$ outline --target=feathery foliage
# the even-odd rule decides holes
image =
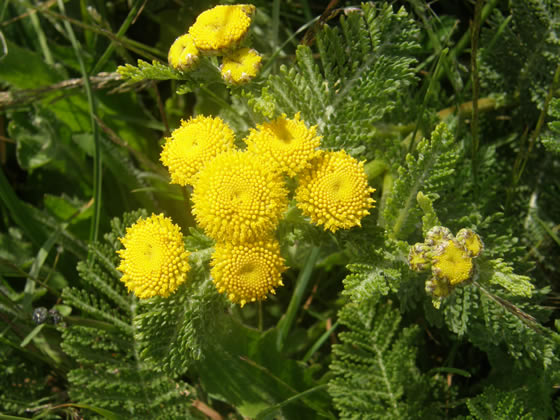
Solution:
[[[443,122],[431,133],[431,138],[422,140],[417,146],[417,155],[407,154],[404,165],[398,168],[398,177],[395,182],[391,196],[387,199],[387,203],[384,212],[385,224],[392,238],[402,238],[408,236],[419,222],[421,212],[416,203],[417,194],[421,191],[426,195],[440,192],[446,186],[446,182],[454,173],[454,167],[461,154],[460,146],[454,140],[452,134]]]
[[[400,328],[401,317],[398,312],[388,304],[379,304],[374,298],[360,303],[347,303],[339,313],[339,321],[349,329],[339,334],[341,343],[333,346],[334,359],[330,367],[335,376],[329,383],[329,390],[342,419],[353,419],[366,418],[370,419],[393,418],[420,418],[430,413],[430,388],[415,364],[415,353],[414,346],[419,332],[417,327]]]
[[[65,303],[82,312],[80,323],[62,327],[63,350],[79,364],[69,372],[70,394],[76,402],[110,410],[120,416],[132,416],[136,418],[182,418],[189,409],[189,395],[192,391],[186,383],[149,367],[140,357],[141,345],[133,336],[138,324],[135,318],[140,312],[137,299],[128,293],[119,279],[121,274],[116,270],[117,258],[113,248],[118,247],[118,237],[124,236],[126,226],[131,226],[144,212],[132,212],[124,215],[122,221],[113,219],[111,233],[106,234],[106,244],[92,244],[90,251],[90,262],[80,262],[78,269],[85,288],[70,287],[64,290],[63,297]]]
[[[481,79],[488,92],[505,94],[520,102],[520,117],[524,118],[523,111],[533,116],[536,108],[542,109],[556,69],[560,64],[560,42],[557,37],[558,23],[560,19],[560,7],[556,1],[529,0],[521,2],[509,0],[509,17],[495,8],[489,26],[481,31],[481,44],[487,46],[480,49]]]

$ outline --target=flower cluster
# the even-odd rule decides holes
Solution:
[[[474,258],[478,257],[482,251],[484,246],[480,237],[470,229],[461,229],[454,238],[448,227],[434,226],[426,235],[424,243],[417,243],[411,247],[408,258],[409,267],[414,271],[421,272],[431,269],[432,276],[426,283],[426,291],[439,298],[448,296],[453,290],[457,286],[473,279],[475,272]]]
[[[194,69],[198,63],[200,56],[224,56],[220,69],[222,77],[229,84],[243,84],[254,78],[260,69],[262,58],[256,50],[241,46],[248,33],[256,6],[245,4],[241,5],[220,5],[201,13],[186,34],[182,35],[174,41],[169,50],[168,61],[173,68],[183,71],[189,71]]]
[[[308,127],[298,112],[292,119],[284,114],[274,120],[257,125],[243,141],[247,147],[243,150],[236,148],[234,131],[219,117],[198,116],[185,121],[166,140],[159,159],[168,167],[172,183],[192,187],[193,214],[198,224],[216,243],[211,263],[211,274],[218,291],[226,294],[229,300],[240,305],[265,299],[282,285],[282,274],[286,269],[275,234],[278,224],[289,205],[289,187],[285,177],[294,177],[297,182],[295,193],[296,204],[311,221],[331,231],[358,226],[375,201],[369,195],[374,191],[368,184],[363,164],[342,151],[335,152],[320,150],[321,137],[317,135],[317,127]],[[168,296],[184,280],[188,265],[179,230],[169,220],[160,215],[140,221],[127,231],[127,235],[122,240],[126,250],[119,251],[122,261],[119,269],[124,273],[122,280],[138,297],[145,298],[157,295]]]

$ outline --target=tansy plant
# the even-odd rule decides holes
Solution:
[[[119,2],[93,10],[104,2],[56,1],[34,9],[26,2],[12,2],[1,8],[0,93],[0,314],[3,323],[0,344],[0,417],[175,419],[191,418],[266,419],[559,419],[560,323],[557,318],[560,208],[559,160],[560,12],[552,0],[505,0],[438,2],[352,2],[281,1],[201,6],[206,2]],[[137,65],[113,66],[132,55],[141,57]],[[109,84],[117,87],[106,94],[99,91]],[[80,12],[88,22],[77,25]],[[145,24],[148,31],[131,30]]]

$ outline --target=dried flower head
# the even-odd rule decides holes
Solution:
[[[262,58],[256,50],[249,48],[241,48],[224,57],[221,66],[221,74],[223,79],[228,83],[236,85],[246,83],[256,76],[261,66]]]
[[[442,240],[434,249],[434,256],[432,260],[432,272],[436,279],[445,279],[451,286],[455,286],[472,278],[474,266],[471,258],[461,244],[454,239],[450,240]]]
[[[212,55],[219,55],[229,50],[235,49],[248,32],[255,9],[253,5],[243,4],[245,5],[220,5],[205,11],[198,16],[194,24],[190,27],[189,32],[192,36],[196,46],[202,53]]]
[[[200,173],[192,194],[193,212],[199,225],[204,229],[209,236],[218,241],[239,243],[262,238],[270,234],[276,227],[282,213],[287,206],[287,192],[281,174],[276,171],[261,158],[244,152],[236,151],[229,151],[219,155],[206,165]]]
[[[446,280],[439,279],[433,278],[425,282],[425,290],[429,293],[435,297],[440,298],[446,297],[446,296],[450,295],[453,289]]]
[[[374,201],[369,195],[376,190],[369,186],[362,162],[358,161],[343,151],[336,152],[322,152],[312,163],[312,167],[304,171],[300,176],[296,194],[297,206],[315,223],[324,226],[325,230],[335,231],[340,228],[346,229],[361,225],[361,219],[369,213],[368,209],[372,208]]]
[[[172,223],[171,219],[165,217],[161,214],[157,215],[153,214],[148,218],[139,220],[133,225],[127,229],[125,237],[120,239],[125,249],[117,251],[122,261],[117,269],[124,273],[120,280],[125,283],[127,288],[140,298],[149,298],[157,295],[167,297],[177,289],[181,283],[185,282],[190,267],[188,263],[188,252],[184,249],[183,236],[179,227]]]
[[[431,266],[431,248],[423,243],[417,243],[410,248],[408,259],[409,268],[414,271],[420,272],[425,270]]]
[[[195,67],[199,60],[199,52],[195,45],[191,35],[189,34],[184,34],[176,39],[170,47],[168,55],[168,63],[174,68],[183,71],[189,70]]]
[[[229,300],[242,306],[249,302],[266,299],[268,293],[275,294],[275,288],[283,285],[281,275],[286,270],[284,260],[281,256],[278,242],[272,238],[260,241],[236,245],[229,243],[217,243],[211,262],[212,267],[211,274],[219,293],[226,293]]]
[[[290,176],[294,176],[301,172],[302,170],[311,166],[311,160],[320,153],[317,149],[320,145],[321,137],[316,135],[316,126],[308,128],[303,120],[300,119],[300,113],[297,113],[293,119],[287,119],[285,113],[281,116],[273,121],[259,125],[255,129],[251,129],[250,134],[243,140],[247,145],[247,150],[252,153],[262,155],[278,165],[279,169]]]
[[[171,182],[184,186],[193,184],[197,174],[211,159],[223,152],[234,149],[234,133],[220,117],[211,117],[199,116],[185,121],[181,121],[181,127],[173,131],[170,137],[166,138],[166,142],[161,153],[160,159],[164,165],[168,167],[171,177]]]
[[[443,240],[450,240],[454,238],[451,232],[447,227],[441,226],[433,226],[427,233],[425,239],[425,243],[430,246],[434,246]]]

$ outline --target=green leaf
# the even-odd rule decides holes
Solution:
[[[55,83],[61,80],[62,78],[58,71],[45,63],[40,55],[27,49],[21,47],[8,40],[7,43],[8,53],[0,62],[0,80],[18,89],[35,89],[41,86]]]
[[[238,409],[242,415],[253,418],[263,411],[273,407],[281,409],[282,415],[292,419],[301,419],[312,418],[318,415],[328,416],[326,392],[317,391],[308,397],[300,394],[318,385],[312,378],[310,370],[292,360],[286,359],[284,355],[276,350],[277,330],[271,330],[262,334],[234,322],[229,318],[223,319],[222,330],[214,345],[205,351],[205,357],[195,363],[195,368],[206,389],[220,399],[226,401]],[[291,397],[290,404],[281,404]]]
[[[139,59],[137,63],[137,67],[130,64],[118,67],[117,71],[124,79],[134,83],[148,79],[149,80],[167,80],[171,79],[176,80],[183,80],[185,77],[185,73],[175,70],[167,65],[154,60],[151,64],[143,60]]]
[[[460,155],[460,150],[454,142],[454,138],[445,123],[440,123],[431,134],[431,138],[422,140],[418,145],[417,155],[407,154],[405,164],[398,169],[398,177],[395,181],[391,196],[387,200],[383,215],[391,238],[404,238],[414,230],[420,218],[420,211],[416,202],[418,193],[421,189],[425,195],[436,193],[445,188],[449,179],[453,176],[455,171],[454,167]]]

